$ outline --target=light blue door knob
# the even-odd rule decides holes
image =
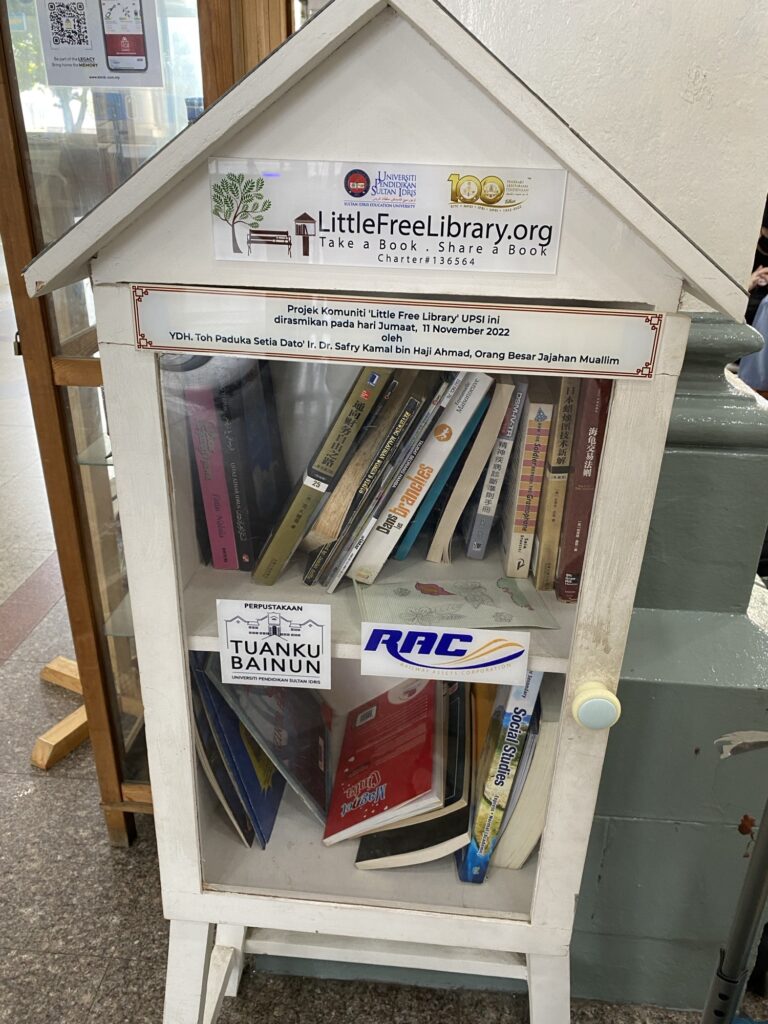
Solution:
[[[572,709],[574,717],[578,723],[586,728],[596,730],[609,728],[617,722],[621,713],[621,705],[619,700],[613,692],[603,685],[598,683],[587,683],[578,687],[573,700]]]

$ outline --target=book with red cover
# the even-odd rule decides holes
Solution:
[[[612,386],[611,382],[590,379],[582,381],[572,452],[572,474],[568,482],[563,518],[563,522],[555,588],[557,599],[568,602],[575,602],[578,596],[600,460],[603,445]]]
[[[355,708],[348,714],[323,841],[327,845],[375,831],[385,825],[441,806],[444,799],[445,766],[444,731],[444,685],[436,680],[408,679],[375,698]]]

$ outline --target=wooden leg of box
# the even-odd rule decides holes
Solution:
[[[570,1024],[570,969],[569,956],[529,955],[527,957],[529,1000],[530,1024]]]
[[[246,928],[242,926],[221,924],[217,927],[216,936],[216,947],[222,946],[232,948],[235,954],[229,974],[224,996],[233,997],[237,995],[244,964],[244,955],[243,951],[246,937]]]
[[[36,740],[31,757],[32,764],[44,770],[50,768],[74,749],[88,737],[89,729],[86,710],[84,706],[78,708],[40,736]]]
[[[195,922],[180,920],[171,920],[170,927],[163,1024],[202,1024],[209,968],[215,927],[207,922]]]

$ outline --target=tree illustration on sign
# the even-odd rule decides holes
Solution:
[[[228,173],[212,184],[212,212],[217,217],[230,225],[233,252],[242,253],[236,234],[236,224],[244,224],[250,229],[256,229],[261,223],[264,215],[271,207],[271,201],[263,197],[264,183],[263,176],[253,179],[242,174]]]

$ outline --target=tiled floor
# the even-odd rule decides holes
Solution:
[[[0,289],[0,1024],[82,1024],[161,1024],[167,928],[162,916],[152,819],[139,818],[139,839],[129,851],[113,849],[107,843],[89,744],[83,746],[46,774],[30,766],[29,757],[35,736],[77,706],[78,697],[39,681],[40,667],[57,654],[73,654],[21,361],[11,354],[12,321],[8,291]],[[515,1024],[528,1018],[525,999],[502,993],[467,992],[265,974],[248,962],[239,999],[226,1001],[221,1024],[258,1020],[289,1024],[319,1021],[376,1024],[485,1021],[489,1024]],[[575,1004],[572,1019],[579,1022],[695,1022],[697,1015],[644,1008]]]

